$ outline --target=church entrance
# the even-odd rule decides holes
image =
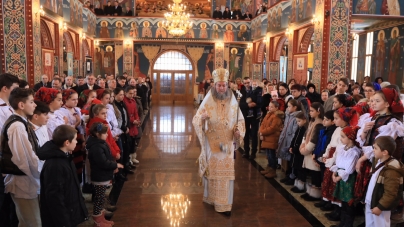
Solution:
[[[153,93],[152,95],[153,103],[166,104],[174,104],[176,103],[189,104],[193,103],[193,99],[194,67],[188,57],[181,52],[177,51],[167,51],[160,55],[155,62],[153,66],[152,76],[153,84]]]

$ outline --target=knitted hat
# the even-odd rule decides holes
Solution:
[[[41,101],[47,104],[48,105],[55,99],[60,92],[57,90],[52,88],[42,87],[35,93],[35,95],[34,99],[38,101]]]

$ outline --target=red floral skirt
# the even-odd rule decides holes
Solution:
[[[356,183],[355,181],[354,195],[355,201],[358,202],[363,200],[366,193],[368,184],[370,180],[371,174],[372,163],[368,160],[366,160],[362,165],[360,169],[360,173],[357,174]]]
[[[332,178],[333,172],[328,169],[327,167],[324,173],[322,185],[322,197],[327,199],[327,200],[336,202],[340,202],[338,199],[333,196],[336,185],[337,184],[333,182]],[[333,157],[336,150],[336,148],[334,147],[332,147],[329,152],[329,158],[331,158]]]

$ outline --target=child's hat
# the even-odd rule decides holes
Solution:
[[[355,141],[356,139],[357,133],[359,129],[359,127],[357,126],[347,126],[343,128],[342,131],[349,139]]]
[[[351,126],[356,126],[358,123],[359,117],[355,109],[351,107],[342,107],[335,111],[340,117],[341,118]]]
[[[60,92],[57,90],[52,88],[42,87],[35,93],[35,95],[34,99],[38,101],[41,101],[47,104],[48,105],[53,101]]]

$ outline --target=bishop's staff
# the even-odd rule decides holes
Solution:
[[[240,100],[243,95],[241,94],[240,90],[236,90],[237,95],[236,99],[237,99],[238,106],[237,111],[236,124],[235,131],[238,131],[238,121],[240,104]],[[236,159],[236,151],[238,148],[237,144],[236,144],[238,139],[235,139],[234,144],[234,159]]]

